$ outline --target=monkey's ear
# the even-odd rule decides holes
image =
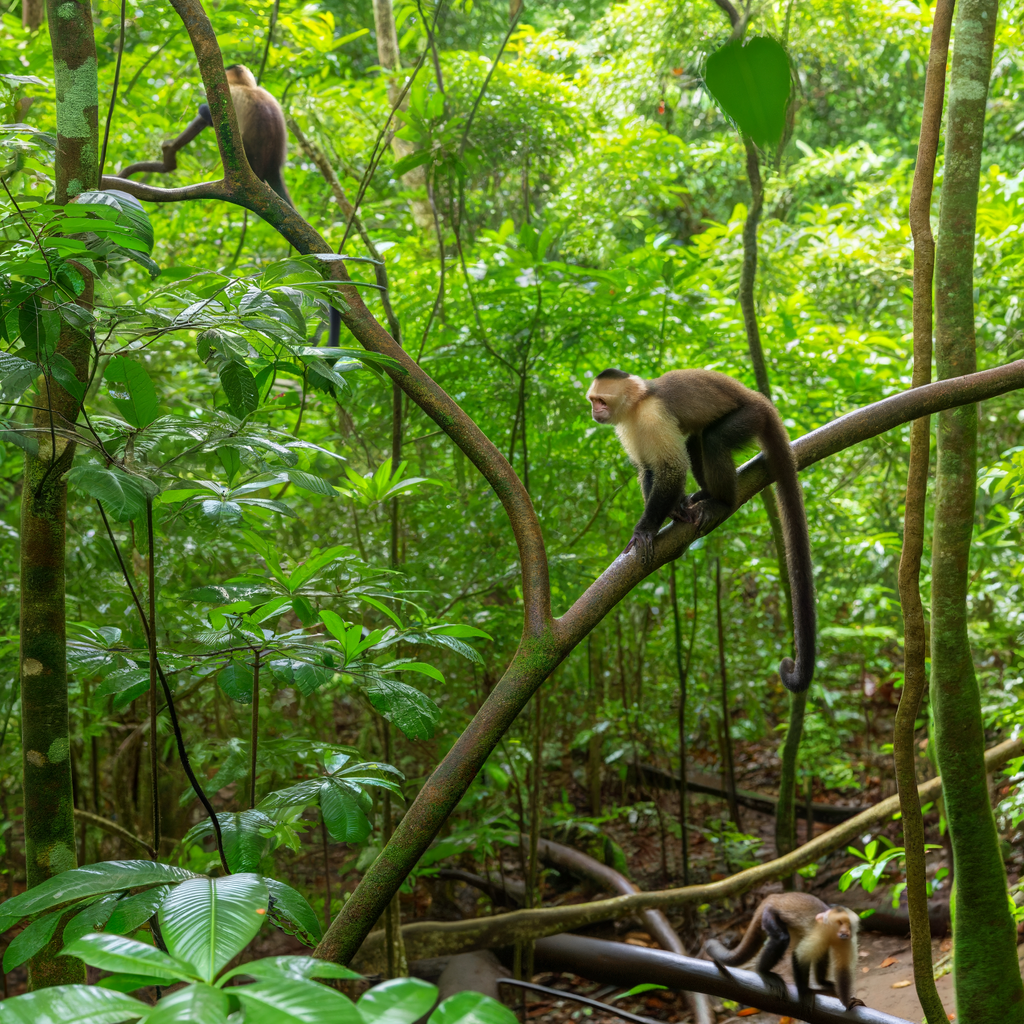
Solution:
[[[828,917],[829,911],[826,910],[817,914],[815,918],[816,922],[822,923],[826,922]]]

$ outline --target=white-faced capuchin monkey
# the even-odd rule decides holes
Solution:
[[[281,175],[287,154],[287,131],[284,116],[280,106],[272,94],[259,86],[248,68],[240,63],[224,68],[235,110],[246,158],[255,175],[267,183],[290,207],[294,205]],[[204,103],[199,107],[199,114],[211,127],[213,122],[209,106]]]
[[[653,558],[653,541],[666,517],[707,527],[735,511],[737,500],[737,478],[732,452],[757,440],[764,450],[777,487],[793,604],[795,659],[783,658],[779,672],[785,686],[793,692],[806,691],[813,677],[816,648],[816,616],[809,534],[795,459],[781,417],[769,400],[725,374],[697,369],[671,371],[651,381],[612,368],[598,374],[587,392],[595,422],[615,425],[617,435],[637,471],[646,507],[625,551],[635,547],[644,562]],[[687,472],[691,470],[701,490],[688,496],[686,490]]]
[[[758,973],[775,976],[772,970],[790,946],[795,981],[801,997],[809,993],[812,966],[818,985],[826,985],[830,969],[835,992],[847,1009],[864,1003],[853,995],[853,983],[857,965],[857,933],[860,918],[845,907],[830,907],[810,893],[785,892],[768,896],[758,906],[742,940],[734,950],[729,951],[717,940],[709,940],[706,945],[707,954],[719,965],[729,967],[739,966],[751,959],[765,942],[756,966]]]

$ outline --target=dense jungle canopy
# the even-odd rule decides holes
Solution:
[[[1024,449],[1024,82],[1020,0],[957,0],[947,66],[939,26],[954,4],[872,0],[658,0],[474,3],[470,0],[158,3],[9,2],[0,29],[0,399],[0,611],[0,886],[5,978],[0,1020],[40,1020],[47,986],[90,983],[50,1020],[348,1020],[309,978],[416,974],[415,960],[495,948],[519,978],[608,994],[601,971],[558,965],[541,941],[565,930],[669,949],[650,915],[667,912],[687,954],[715,934],[734,945],[761,895],[793,887],[864,915],[855,979],[869,1008],[919,1020],[1024,1021],[1015,936],[1024,919],[1021,660]],[[593,422],[586,388],[610,366],[648,379],[684,367],[718,370],[771,397],[795,446],[814,562],[818,651],[809,692],[789,694],[778,673],[793,644],[790,585],[763,458],[740,471],[740,508],[720,524],[673,524],[659,536],[654,563],[623,555],[645,500],[616,432]],[[244,63],[284,111],[290,208],[251,173],[221,68]],[[709,990],[632,994],[623,1005],[661,1021],[723,1021],[756,1000]],[[266,973],[246,997],[213,987],[217,973],[252,940],[247,958],[315,952],[337,974]],[[235,928],[205,975],[186,950],[219,941],[211,891],[265,916]],[[598,904],[597,860],[653,894],[647,903]],[[914,940],[901,965],[869,934],[872,910]],[[519,907],[523,916],[458,942],[441,928]],[[281,984],[307,1009],[286,1018],[254,995]],[[422,981],[404,992],[410,1024],[434,1004]],[[96,969],[131,976],[136,999],[103,988]],[[562,1024],[575,1004],[518,1010]],[[475,1020],[499,1024],[509,1012],[484,1001]],[[938,146],[933,176],[924,157],[930,123]],[[564,845],[587,852],[589,869],[564,860]],[[912,386],[980,374],[912,397]],[[181,993],[213,1001],[188,1018]],[[139,943],[180,965],[153,967]],[[755,44],[782,64],[756,64]]]

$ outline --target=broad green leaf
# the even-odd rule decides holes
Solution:
[[[19,966],[35,954],[47,944],[53,936],[62,914],[59,910],[37,918],[24,928],[11,942],[3,955],[3,971],[7,973]]]
[[[270,915],[277,925],[290,933],[295,934],[304,942],[312,948],[322,939],[322,932],[319,920],[307,901],[297,890],[278,880],[266,878],[265,882],[273,902]]]
[[[13,402],[18,400],[24,392],[42,372],[41,368],[38,364],[11,354],[7,352],[0,352],[0,400],[7,402]]]
[[[118,522],[126,522],[142,514],[146,508],[147,497],[152,498],[158,493],[158,487],[146,478],[128,474],[118,469],[91,464],[73,467],[67,476],[68,482],[83,491],[91,497],[101,501],[109,515]]]
[[[109,673],[100,683],[93,692],[93,698],[103,697],[113,693],[119,693],[143,683],[148,687],[149,679],[149,668],[121,668]]]
[[[157,395],[154,385],[147,372],[141,364],[124,356],[115,356],[110,361],[104,373],[109,397],[130,425],[137,428],[146,427],[156,419],[159,413]]]
[[[68,922],[63,929],[62,941],[66,946],[90,932],[98,931],[104,927],[116,906],[119,898],[119,894],[110,894],[87,907]]]
[[[160,905],[170,890],[169,886],[156,886],[120,900],[106,923],[105,932],[109,934],[123,935],[133,933],[158,910]]]
[[[156,985],[167,986],[167,978],[158,976],[115,973],[100,980],[97,984],[105,988],[120,992],[130,993],[143,988],[151,987]]]
[[[238,998],[245,1010],[245,1024],[367,1024],[351,1001],[335,990],[313,981],[279,978],[250,985],[232,987],[231,994]]]
[[[275,978],[309,979],[322,978],[361,979],[361,975],[342,965],[311,957],[295,955],[282,955],[264,958],[241,965],[226,973],[220,980],[222,984],[232,977],[239,975],[261,980],[271,980]]]
[[[356,796],[352,791],[326,779],[321,786],[320,797],[320,807],[330,835],[337,842],[361,843],[369,834],[371,830],[370,823],[359,806]]]
[[[118,1024],[138,1018],[145,1018],[152,1008],[124,994],[89,985],[68,985],[42,989],[0,1002],[0,1024]]]
[[[253,939],[265,919],[268,902],[268,887],[258,875],[245,873],[213,879],[202,877],[183,882],[164,900],[159,916],[163,937],[170,953],[192,965],[204,980],[212,981],[223,967]]]
[[[63,954],[76,956],[92,966],[111,972],[141,974],[172,980],[187,981],[194,977],[189,965],[155,947],[128,937],[103,933],[91,933],[67,945],[63,950]]]
[[[380,678],[366,687],[365,692],[374,708],[402,731],[408,739],[431,739],[441,711],[433,700],[415,688],[397,680]]]
[[[230,662],[217,674],[216,681],[225,694],[238,703],[243,704],[251,704],[253,699],[253,690],[254,676],[252,668],[243,661],[235,659]]]
[[[785,48],[773,38],[757,36],[743,41],[733,41],[711,54],[706,63],[705,82],[709,92],[727,115],[734,121],[741,132],[761,147],[776,147],[782,139],[791,86],[790,60]]]
[[[21,918],[62,903],[104,894],[109,892],[160,884],[172,884],[199,877],[195,873],[182,868],[146,860],[108,861],[66,871],[45,881],[0,905],[0,931],[4,931]]]
[[[146,1018],[146,1024],[223,1024],[227,1021],[229,1006],[227,994],[212,986],[200,983],[190,985],[160,999],[150,1016]]]
[[[334,497],[339,496],[333,485],[319,477],[303,471],[293,469],[287,472],[288,479],[296,485],[313,493]]]
[[[241,418],[256,410],[259,404],[259,392],[253,374],[245,364],[234,359],[223,365],[219,371],[220,379],[231,410],[234,415]]]
[[[386,981],[366,991],[356,1003],[366,1021],[375,1024],[412,1024],[431,1011],[437,999],[438,991],[436,986],[415,978],[394,978]]]
[[[103,191],[89,191],[80,193],[72,202],[78,205],[86,204],[112,207],[116,212],[116,224],[123,229],[150,254],[154,244],[154,231],[147,213],[137,198],[117,188]],[[68,208],[69,212],[75,208],[69,204]]]
[[[506,1006],[490,997],[476,992],[464,991],[451,996],[443,1001],[431,1015],[428,1020],[428,1024],[513,1024],[517,1017]]]
[[[259,810],[248,809],[241,812],[220,812],[217,817],[221,830],[225,854],[232,872],[251,872],[257,870],[261,860],[274,846],[275,821]],[[181,841],[185,845],[195,844],[214,834],[212,821],[208,818],[193,826]]]

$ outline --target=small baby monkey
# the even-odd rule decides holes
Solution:
[[[757,973],[774,975],[773,969],[791,944],[794,979],[801,997],[810,993],[810,978],[812,965],[819,985],[826,985],[830,964],[836,993],[847,1009],[864,1003],[853,995],[853,982],[857,961],[857,934],[859,919],[855,913],[844,907],[828,905],[809,893],[785,892],[769,895],[760,903],[739,945],[731,952],[715,939],[709,940],[706,945],[707,954],[720,966],[739,966],[752,958],[767,937],[756,967]]]

